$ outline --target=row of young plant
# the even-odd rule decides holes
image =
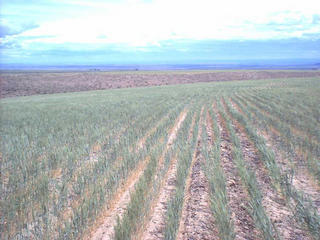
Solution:
[[[254,171],[248,168],[247,164],[245,163],[239,137],[237,136],[232,122],[228,115],[225,112],[219,101],[218,103],[219,113],[225,123],[232,145],[232,156],[238,172],[242,182],[247,190],[249,197],[248,209],[249,213],[252,217],[257,228],[259,229],[263,239],[279,239],[279,235],[276,229],[267,215],[263,206],[262,201],[263,197],[258,185],[256,177]]]
[[[301,118],[305,118],[312,122],[320,120],[318,119],[320,111],[316,108],[317,98],[312,98],[307,100],[304,92],[299,93],[299,96],[295,91],[295,95],[290,91],[282,89],[281,93],[275,89],[272,91],[265,92],[263,91],[247,91],[248,95],[259,96],[261,100],[266,103],[270,102],[279,104],[279,107],[282,107],[282,109],[296,117]],[[289,106],[289,109],[285,108]],[[300,124],[303,124],[302,120]],[[313,115],[317,113],[317,115]]]
[[[115,117],[121,118],[118,122],[109,115],[106,111],[110,108],[99,105],[95,108],[101,111],[99,112],[91,109],[87,109],[91,106],[86,106],[82,108],[69,109],[70,106],[61,109],[56,113],[57,109],[48,107],[48,110],[35,107],[29,111],[28,107],[24,113],[26,116],[22,117],[16,113],[12,118],[18,121],[7,128],[2,128],[4,142],[2,148],[4,154],[3,158],[11,160],[6,162],[7,166],[3,166],[5,170],[13,170],[9,167],[15,167],[14,178],[20,181],[14,181],[10,182],[10,188],[15,191],[17,186],[24,188],[29,182],[25,180],[33,180],[33,176],[37,176],[45,171],[56,168],[56,166],[60,166],[69,152],[77,156],[82,156],[76,152],[78,146],[82,146],[83,157],[89,154],[91,144],[100,140],[100,135],[103,140],[107,131],[117,132],[124,123],[126,118],[131,118],[130,112],[125,109],[114,112]],[[8,124],[2,118],[2,124]],[[38,110],[38,115],[33,112]],[[74,160],[70,162],[74,165]],[[110,107],[114,107],[112,103]],[[70,172],[74,168],[70,168]]]
[[[291,209],[298,222],[305,226],[317,240],[320,236],[320,218],[315,207],[313,205],[310,199],[302,192],[297,191],[292,184],[292,179],[294,172],[288,173],[282,172],[277,165],[274,152],[267,147],[265,140],[263,137],[257,134],[257,130],[253,126],[251,121],[252,117],[251,113],[245,108],[241,108],[244,113],[244,115],[241,114],[234,109],[227,100],[227,108],[230,113],[245,129],[249,137],[253,142],[259,153],[261,159],[268,170],[273,181],[275,187],[279,187],[282,193],[285,197],[287,201],[287,204]]]
[[[151,151],[154,154],[159,152],[164,143],[159,140],[167,137],[168,131],[172,128],[175,121],[179,114],[182,110],[184,106],[180,105],[166,120],[159,125],[155,132],[148,137],[144,147],[137,153],[128,149],[123,147],[118,149],[118,152],[123,153],[121,162],[119,163],[107,161],[99,161],[98,163],[102,170],[98,172],[93,173],[96,178],[96,180],[90,185],[92,190],[84,196],[82,194],[83,202],[91,202],[93,198],[99,202],[98,206],[92,206],[86,210],[90,211],[86,214],[81,207],[76,207],[73,211],[73,217],[76,214],[81,215],[76,223],[73,219],[68,219],[64,225],[67,226],[65,231],[60,233],[61,238],[66,238],[73,239],[82,234],[82,231],[89,223],[93,221],[100,209],[107,204],[109,200],[111,200],[114,192],[127,177],[131,170],[134,169],[137,164],[148,156]],[[153,163],[154,159],[151,158],[148,164],[149,168],[153,169],[155,163]],[[75,234],[71,229],[79,229],[79,233]],[[70,227],[69,226],[70,221],[74,225]],[[150,175],[153,170],[148,170]],[[147,181],[151,180],[148,176]],[[134,142],[131,147],[135,146]]]
[[[4,231],[6,231],[10,234],[14,234],[20,231],[25,224],[32,222],[40,215],[44,215],[47,208],[47,205],[51,191],[49,191],[50,185],[50,171],[60,168],[62,164],[67,166],[61,168],[69,172],[70,166],[74,165],[74,156],[85,156],[88,151],[86,151],[87,146],[85,142],[82,142],[83,136],[80,135],[80,140],[71,142],[67,145],[64,138],[59,133],[55,133],[57,137],[61,137],[61,142],[66,146],[58,147],[59,143],[53,136],[54,132],[48,134],[48,145],[52,144],[51,153],[42,155],[41,157],[37,159],[37,155],[33,154],[24,158],[19,158],[18,154],[15,156],[9,155],[11,150],[16,152],[25,154],[37,147],[35,143],[29,150],[27,145],[26,147],[19,149],[4,150],[9,152],[5,161],[9,163],[4,169],[4,170],[8,175],[9,180],[7,185],[3,187],[5,199],[3,211],[6,224]],[[78,150],[75,146],[70,147],[68,146],[76,143],[83,145],[83,148]],[[77,135],[74,130],[68,128],[65,130],[70,130],[75,136]],[[20,169],[19,165],[24,165],[23,169]],[[44,125],[40,125],[39,128],[47,126]],[[19,143],[13,147],[21,146]],[[58,143],[54,145],[53,140]],[[16,212],[20,212],[17,217]],[[21,142],[24,141],[22,136]],[[10,133],[13,135],[18,133]],[[33,168],[33,172],[29,171]],[[39,152],[44,153],[44,151],[40,151]],[[61,122],[56,125],[62,124]],[[50,151],[49,147],[46,148]]]
[[[128,159],[130,154],[132,155],[138,141],[136,140],[142,138],[146,134],[145,130],[153,127],[154,124],[157,120],[158,114],[155,114],[153,118],[149,119],[147,123],[141,119],[136,125],[138,126],[133,128],[131,126],[130,131],[124,132],[124,135],[120,137],[118,142],[108,149],[103,149],[98,153],[96,157],[96,161],[92,164],[86,166],[82,171],[77,174],[76,181],[73,185],[73,190],[76,190],[79,196],[86,191],[86,188],[91,185],[95,185],[97,180],[95,176],[108,175],[108,171],[114,171],[121,166],[122,159]],[[161,121],[157,122],[157,128],[163,127],[171,121],[182,108],[182,104],[180,104],[172,110],[169,110],[169,114],[164,113],[165,117],[162,117]],[[103,165],[107,164],[109,166],[104,169]],[[142,128],[145,131],[141,131]]]
[[[25,112],[17,111],[22,107],[14,104],[9,105],[5,111],[5,117],[1,116],[1,132],[4,140],[1,146],[2,157],[1,168],[1,203],[2,211],[0,227],[3,236],[47,236],[53,229],[44,229],[50,221],[52,226],[59,227],[62,215],[68,215],[70,206],[75,202],[74,208],[82,201],[77,199],[85,192],[83,186],[87,185],[86,189],[94,189],[91,185],[96,179],[94,172],[101,173],[99,165],[114,161],[119,157],[119,149],[125,148],[142,135],[148,123],[152,123],[159,117],[181,102],[204,97],[203,93],[194,90],[202,89],[202,87],[189,89],[186,93],[184,88],[170,93],[170,98],[165,97],[169,94],[156,90],[152,96],[139,91],[113,91],[92,95],[88,98],[84,98],[86,94],[56,96],[48,97],[47,101],[37,101],[37,97],[30,97],[30,101],[26,100],[24,104]],[[101,152],[96,163],[87,165],[93,146],[97,144],[101,144]],[[120,144],[115,140],[120,131],[127,136]],[[136,128],[127,128],[123,131],[123,125],[129,126],[133,122],[138,123]],[[22,135],[17,129],[25,132]],[[127,92],[133,94],[128,97]],[[104,140],[107,133],[108,139]],[[125,154],[129,153],[125,149]],[[15,153],[20,151],[20,155]],[[24,158],[20,157],[22,153]]]
[[[29,165],[28,161],[35,162],[37,166],[50,163],[50,166],[44,168],[42,172],[38,172],[36,176],[28,176],[28,172],[24,172],[25,183],[19,184],[19,171],[13,172],[15,161],[14,159],[3,157],[12,165],[9,169],[5,167],[2,169],[5,174],[8,169],[9,180],[8,185],[12,189],[8,190],[2,185],[3,200],[1,220],[2,220],[1,228],[3,236],[39,236],[43,238],[54,234],[48,226],[54,228],[60,220],[61,213],[68,205],[70,201],[70,189],[72,194],[81,193],[82,188],[81,184],[86,177],[82,173],[77,180],[79,188],[70,186],[72,182],[77,168],[80,162],[85,160],[90,153],[90,138],[93,137],[77,135],[74,130],[66,129],[71,131],[70,135],[74,134],[73,138],[78,138],[82,139],[86,137],[88,142],[82,143],[77,140],[77,143],[70,141],[62,150],[54,144],[53,149],[46,149],[53,152],[44,155],[37,163],[37,159],[20,159],[20,164]],[[126,138],[122,138],[124,143],[109,147],[105,145],[101,151],[105,161],[100,161],[100,165],[111,162],[116,158],[115,154],[121,149],[128,145],[135,140],[137,136],[141,135],[138,130],[144,127],[142,125],[138,128],[130,128],[131,131],[126,131]],[[154,123],[159,113],[164,114],[175,103],[159,101],[164,103],[160,108],[155,103],[154,114],[152,114],[148,111],[141,112],[139,123],[147,126]],[[118,128],[114,126],[108,140],[115,136]],[[61,169],[58,178],[50,175],[56,169]],[[99,125],[103,131],[104,127],[100,122],[91,123],[97,130]],[[20,152],[28,152],[28,149],[20,149]],[[56,163],[52,165],[52,157],[54,156]],[[112,149],[114,154],[105,154]],[[91,116],[91,121],[95,120],[97,116]],[[58,133],[57,136],[48,135],[53,138],[61,136]],[[77,126],[73,128],[81,129],[84,127]],[[153,119],[147,119],[150,115],[154,117]],[[28,229],[36,229],[28,233]],[[95,131],[89,134],[95,135]],[[102,140],[106,136],[101,136]],[[14,189],[14,185],[19,187]],[[120,124],[124,121],[119,121]],[[113,144],[108,143],[109,146]]]
[[[287,124],[292,127],[297,129],[309,136],[309,142],[312,138],[318,142],[320,141],[320,130],[318,127],[319,124],[314,117],[311,116],[302,111],[293,104],[287,104],[281,103],[280,98],[276,97],[272,99],[264,99],[263,94],[252,95],[246,94],[246,100],[251,102],[271,115],[275,120],[276,118],[280,121]],[[286,97],[282,96],[282,100]]]
[[[131,149],[136,143],[138,138],[142,137],[145,132],[140,131],[140,127],[146,129],[151,128],[153,123],[157,120],[158,114],[155,114],[153,118],[146,118],[147,122],[140,118],[139,123],[134,124],[138,126],[135,128],[131,127],[124,131],[122,136],[119,136],[119,140],[110,144],[109,142],[107,147],[102,145],[102,149],[97,153],[93,162],[88,161],[84,161],[83,166],[80,166],[76,174],[73,175],[73,181],[69,181],[68,184],[71,185],[72,189],[71,193],[76,194],[76,198],[82,195],[90,185],[95,184],[96,180],[96,176],[109,174],[104,171],[111,171],[115,166],[119,166],[123,158],[128,158],[127,156],[131,154]],[[103,166],[107,164],[109,166],[105,168]],[[165,116],[170,117],[170,114]],[[170,113],[173,114],[174,110]]]
[[[208,180],[210,192],[210,203],[213,214],[218,230],[220,239],[226,240],[230,240],[235,238],[234,226],[231,217],[230,210],[228,204],[225,173],[221,166],[220,157],[221,153],[220,148],[221,140],[220,131],[217,125],[217,121],[216,116],[213,112],[212,107],[209,107],[208,117],[213,121],[208,121],[209,126],[202,125],[203,128],[202,133],[202,153],[205,159],[204,171]],[[213,131],[211,138],[214,138],[212,146],[211,142],[208,139],[208,131]]]
[[[320,184],[320,167],[319,160],[320,149],[319,144],[316,144],[308,140],[308,138],[302,138],[293,134],[288,126],[280,121],[275,120],[271,117],[267,116],[251,103],[247,101],[240,96],[237,96],[237,98],[232,98],[235,103],[239,106],[248,108],[248,112],[255,116],[259,122],[260,127],[265,130],[270,131],[270,126],[276,129],[280,135],[279,142],[281,146],[289,156],[291,159],[297,157],[302,158],[312,174],[317,178]],[[297,151],[301,151],[305,154],[297,156]],[[291,162],[294,163],[294,161]]]
[[[305,78],[304,81],[300,81],[300,86],[296,86],[294,89],[291,85],[289,89],[284,88],[278,89],[280,88],[275,88],[270,91],[265,91],[249,90],[256,95],[261,95],[264,99],[274,101],[282,106],[286,105],[292,107],[297,110],[296,113],[302,113],[308,116],[312,116],[314,120],[320,123],[320,110],[318,109],[319,101],[319,82],[313,80],[311,85],[306,83],[308,82]]]
[[[159,166],[159,159],[158,159],[165,147],[164,142],[150,152],[150,159],[146,168],[143,174],[136,185],[134,192],[130,196],[130,200],[125,213],[121,221],[118,217],[117,224],[115,227],[115,239],[131,239],[131,236],[136,230],[145,215],[150,203],[149,191],[154,183],[155,179],[156,171]],[[167,158],[170,156],[166,155],[165,157]]]
[[[243,104],[249,107],[252,112],[259,118],[264,120],[267,124],[266,127],[271,126],[278,131],[281,137],[280,139],[282,145],[287,146],[287,152],[291,154],[291,155],[295,155],[295,148],[306,155],[310,155],[314,157],[318,156],[318,152],[320,152],[319,144],[317,142],[313,141],[306,135],[302,136],[292,131],[292,128],[280,120],[271,116],[267,113],[261,108],[257,106],[249,100],[244,99],[242,96],[237,96],[237,100],[234,101],[239,100]],[[303,155],[299,157],[306,158]]]
[[[241,83],[198,84],[170,87],[160,87],[153,91],[140,89],[112,91],[89,94],[63,94],[40,99],[33,97],[27,98],[23,101],[1,101],[3,113],[0,117],[1,142],[0,147],[1,156],[0,217],[0,231],[3,238],[25,237],[56,238],[51,233],[61,226],[61,238],[81,235],[81,229],[75,234],[66,234],[68,226],[81,228],[89,223],[95,216],[100,206],[110,198],[119,181],[125,179],[128,174],[125,169],[133,168],[147,153],[149,149],[144,149],[139,153],[133,155],[130,149],[143,134],[154,125],[155,119],[159,119],[180,102],[187,102],[193,99],[207,101],[209,97],[219,94],[232,95],[238,88],[251,89],[257,86],[262,87],[267,83],[252,82]],[[290,102],[297,101],[298,107],[282,116],[286,123],[291,114],[298,118],[304,129],[308,129],[307,123],[302,122],[304,113],[314,117],[310,131],[316,127],[315,123],[319,120],[318,100],[316,91],[318,82],[304,81],[295,81],[294,87],[287,91],[285,96],[277,97],[277,93],[284,93],[273,89],[269,97],[268,92],[260,90],[251,95],[262,95],[257,98],[243,99],[243,104],[250,99],[248,107],[251,113],[262,113],[253,103],[257,100],[262,100],[260,104],[266,105],[267,101],[274,97],[273,105],[279,101],[279,107],[273,117],[290,106]],[[319,168],[317,145],[304,141],[309,139],[299,139],[291,132],[287,133],[288,125],[282,132],[287,146],[303,146],[309,156],[311,171]],[[89,159],[93,146],[97,143],[101,145],[101,151],[92,164]],[[64,209],[68,209],[75,201],[70,220],[64,218]],[[272,120],[263,122],[267,125],[278,124]],[[105,191],[106,186],[111,190],[105,195],[99,192]],[[135,129],[123,127],[133,125],[134,122]],[[310,83],[307,87],[302,86],[304,82]],[[108,177],[101,177],[109,170]],[[125,138],[117,138],[121,132]],[[93,200],[90,200],[89,193],[94,195]],[[269,79],[269,83],[279,83]],[[289,86],[293,86],[291,82],[285,82]],[[294,89],[294,94],[289,94]],[[302,112],[295,115],[294,112]]]
[[[176,239],[177,232],[179,227],[184,199],[185,189],[186,185],[186,181],[190,168],[191,163],[195,153],[199,139],[198,134],[203,111],[200,110],[202,105],[201,106],[201,101],[195,104],[193,114],[189,114],[195,116],[195,119],[193,129],[184,129],[182,135],[180,136],[176,146],[177,159],[177,167],[175,188],[175,192],[168,204],[166,215],[166,223],[164,229],[164,239],[168,240],[172,240]],[[190,140],[189,138],[189,134],[192,133]],[[188,121],[192,121],[191,117]]]
[[[320,119],[320,111],[317,115],[317,107],[313,107],[312,109],[309,109],[313,114],[308,113],[303,111],[298,107],[292,106],[292,104],[287,103],[282,107],[281,112],[287,115],[287,118],[292,119],[300,119],[298,120],[291,120],[291,122],[297,122],[302,123],[306,126],[301,128],[300,127],[299,131],[294,131],[290,132],[286,135],[282,134],[283,138],[282,143],[286,148],[290,150],[289,152],[293,152],[293,155],[297,155],[296,151],[304,153],[298,157],[303,159],[308,165],[310,172],[317,178],[320,185],[320,157],[319,159],[320,149],[319,145],[320,131],[318,126]],[[279,105],[281,105],[281,99],[287,99],[287,96],[280,98],[275,96],[275,101],[279,102]],[[300,139],[296,140],[297,136],[302,135]],[[292,149],[292,145],[295,147],[295,153]],[[260,94],[262,98],[266,95]],[[317,102],[314,98],[312,102]],[[293,109],[289,114],[289,109]],[[280,133],[284,132],[280,130]],[[296,115],[300,115],[299,117]],[[313,120],[312,122],[310,118]]]
[[[164,177],[168,171],[174,157],[179,157],[179,151],[180,145],[184,144],[184,141],[189,131],[192,120],[193,108],[191,105],[187,111],[187,115],[181,126],[177,133],[175,140],[171,146],[167,150],[168,135],[165,139],[164,144],[159,151],[155,153],[154,158],[155,164],[159,164],[161,156],[165,153],[163,165],[154,167],[154,170],[147,180],[143,177],[138,182],[134,192],[131,196],[130,202],[124,217],[118,223],[115,229],[115,239],[131,239],[138,231],[143,232],[143,227],[148,219],[148,217],[151,213],[151,205],[157,198],[159,196],[161,184],[164,180]],[[145,172],[144,175],[149,173]]]

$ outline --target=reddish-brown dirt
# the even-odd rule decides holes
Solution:
[[[224,122],[219,113],[217,117],[217,122],[221,137],[220,154],[220,162],[226,178],[226,188],[227,192],[228,206],[231,212],[231,217],[234,224],[234,230],[236,235],[235,239],[259,239],[259,233],[255,227],[254,222],[247,209],[248,200],[249,200],[248,194],[241,183],[240,177],[236,169],[235,163],[233,162],[231,150],[232,144],[226,128],[225,122]]]
[[[300,228],[299,224],[296,222],[292,213],[286,205],[285,199],[273,188],[270,176],[268,171],[260,159],[256,149],[253,144],[249,139],[246,134],[245,130],[241,124],[234,119],[232,119],[236,133],[240,140],[240,143],[244,158],[245,161],[251,170],[255,172],[256,177],[259,188],[262,194],[262,204],[265,209],[267,214],[278,232],[279,236],[283,239],[308,239],[310,238],[308,234]]]
[[[202,82],[227,81],[238,80],[250,80],[278,78],[291,78],[298,77],[302,78],[311,77],[320,77],[320,71],[261,71],[263,70],[247,71],[188,71],[182,72],[178,71],[156,72],[68,72],[4,72],[0,73],[0,97],[5,98],[5,97],[26,96],[30,95],[85,91],[118,88],[140,87],[179,84]]]
[[[194,153],[190,169],[191,170],[187,179],[186,186],[185,196],[179,228],[177,238],[178,240],[183,239],[218,239],[217,231],[214,225],[214,219],[210,207],[209,185],[205,175],[202,169],[203,165],[203,158],[201,155],[201,134],[203,119],[203,109],[202,107],[201,115],[199,123],[199,130],[197,140],[197,147]]]

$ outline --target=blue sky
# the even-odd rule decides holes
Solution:
[[[46,0],[0,0],[0,39],[1,63],[28,64],[122,64],[136,63],[140,64],[151,63],[208,63],[215,62],[271,59],[278,60],[303,59],[320,59],[320,1],[314,0],[271,0],[267,1],[249,0],[236,1],[226,0],[221,1],[211,0],[118,0],[102,1],[66,0],[62,1]]]

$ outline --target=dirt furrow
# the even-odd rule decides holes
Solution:
[[[108,207],[107,211],[103,215],[103,217],[97,221],[96,225],[99,226],[98,228],[92,235],[89,239],[96,240],[103,240],[112,239],[114,232],[114,226],[116,225],[118,217],[121,218],[125,211],[127,206],[130,201],[130,194],[134,189],[135,184],[137,183],[143,172],[150,158],[148,156],[144,161],[140,162],[138,166],[133,173],[130,174],[130,175],[123,185],[119,188],[111,202]]]
[[[277,142],[281,138],[280,134],[274,131],[271,131],[273,136],[266,132],[259,129],[258,134],[264,138],[268,147],[275,153],[275,158],[276,162],[280,168],[282,173],[289,171],[294,163],[294,173],[293,177],[292,182],[293,187],[299,191],[305,193],[312,200],[313,204],[317,209],[318,214],[320,214],[320,188],[313,176],[310,173],[306,165],[305,161],[301,160],[297,153],[294,159],[292,164],[287,156],[286,157],[284,152],[276,147],[281,144]],[[238,106],[233,102],[231,102],[232,107],[238,110],[239,106]]]
[[[168,140],[167,144],[167,148],[169,148],[173,143],[176,138],[178,131],[179,130],[187,115],[187,111],[186,109],[182,112],[181,113],[179,117],[175,123],[174,127],[171,129]]]
[[[239,112],[239,113],[244,114],[242,110],[238,105],[238,104],[235,103],[232,98],[229,98],[229,100],[231,104],[233,107],[234,108]]]
[[[91,237],[92,240],[103,240],[112,239],[114,234],[114,227],[117,223],[117,219],[122,217],[130,201],[130,194],[134,189],[135,185],[143,173],[146,166],[148,162],[149,158],[140,163],[134,172],[130,176],[126,181],[124,185],[120,187],[112,201],[109,205],[107,212],[103,216],[103,220],[100,225],[98,222],[98,228]],[[170,130],[166,147],[161,156],[157,168],[161,169],[164,157],[169,148],[173,143],[176,137],[178,131],[182,123],[185,119],[187,114],[187,110],[183,110],[175,122],[174,127]]]
[[[220,133],[221,138],[220,151],[220,159],[221,165],[224,171],[226,179],[226,186],[228,202],[228,206],[231,212],[232,221],[234,222],[235,239],[259,239],[259,233],[254,224],[254,222],[247,209],[247,204],[249,200],[248,194],[242,184],[234,162],[232,158],[232,144],[226,128],[225,122],[223,120],[220,114],[217,114],[217,122]]]
[[[141,239],[146,240],[151,240],[164,239],[164,232],[163,232],[165,225],[165,216],[167,209],[168,203],[175,191],[175,186],[177,166],[177,158],[175,157],[172,161],[171,165],[164,179],[163,185],[160,190],[159,196],[153,210],[151,218],[148,223],[144,232],[142,235]]]
[[[165,225],[165,218],[164,211],[167,207],[167,202],[171,195],[174,191],[174,183],[176,176],[176,165],[177,161],[176,156],[171,159],[170,165],[165,175],[163,180],[161,181],[160,192],[154,199],[154,201],[160,200],[158,203],[154,202],[151,204],[150,211],[152,215],[150,224],[148,226],[147,230],[142,226],[139,231],[138,230],[135,239],[145,239],[145,237],[149,239],[158,239],[154,231],[159,230],[159,224],[162,230]],[[168,138],[166,146],[163,151],[159,158],[158,162],[157,171],[159,173],[163,170],[164,166],[164,159],[166,155],[176,139],[178,133],[188,113],[188,110],[184,109],[179,116],[175,121],[174,125],[169,132]],[[160,174],[156,174],[155,179],[161,177]],[[146,222],[148,217],[145,217]],[[164,179],[168,179],[167,181]],[[142,235],[147,234],[144,236]]]
[[[201,111],[201,116],[199,122],[199,130],[197,140],[197,147],[194,153],[190,169],[191,170],[188,176],[186,184],[186,189],[185,196],[179,228],[178,232],[177,239],[217,239],[217,232],[214,225],[214,219],[211,212],[210,208],[210,204],[209,187],[208,182],[202,169],[203,159],[200,148],[201,146],[201,125],[203,121],[203,107]]]
[[[311,133],[306,132],[297,126],[292,123],[288,122],[286,123],[292,133],[297,136],[308,139],[308,141],[314,143],[312,144],[317,144],[319,143],[315,137],[309,134]],[[264,109],[260,106],[255,103],[252,99],[245,99],[247,103],[257,109],[265,116],[274,121],[279,122],[284,122],[284,120],[282,119],[274,113],[273,114],[268,111]]]
[[[275,154],[275,159],[282,172],[289,172],[294,164],[294,172],[292,182],[293,187],[297,190],[307,195],[311,200],[316,208],[319,215],[320,215],[320,188],[315,179],[310,173],[304,161],[299,160],[299,157],[297,156],[293,159],[294,163],[290,163],[290,161],[286,155],[285,157],[285,153],[280,150],[275,146],[277,146],[276,139],[272,139],[272,137],[267,132],[263,131],[259,131],[259,133],[266,141],[266,145],[271,149],[272,149]],[[279,135],[274,137],[279,138]]]
[[[168,172],[164,178],[162,186],[160,190],[159,196],[152,211],[152,214],[143,234],[140,238],[144,240],[147,239],[164,239],[164,232],[163,232],[165,225],[165,216],[167,209],[168,204],[175,191],[175,186],[177,167],[177,159],[178,158],[174,157],[169,168]],[[193,119],[189,133],[190,134],[194,126],[196,114],[194,112]],[[184,115],[182,119],[186,118]],[[174,132],[176,131],[171,131]]]
[[[169,114],[166,115],[159,120],[154,127],[153,127],[148,131],[146,133],[138,142],[136,148],[136,152],[137,152],[144,147],[145,144],[147,139],[155,132],[162,122],[168,118],[169,116]]]
[[[195,123],[196,118],[196,114],[194,114],[192,120],[191,126],[188,137],[188,142],[190,142],[193,135],[193,131]]]
[[[168,141],[167,146],[172,144],[175,139],[177,132],[184,120],[187,114],[187,111],[184,109],[180,114],[169,134],[169,139]],[[164,116],[161,120],[157,122],[157,124],[146,133],[138,142],[137,146],[136,151],[138,151],[144,147],[145,143],[149,136],[153,134],[164,120],[165,120],[169,117],[169,113],[168,115]]]
[[[165,150],[163,152],[159,159],[159,162],[158,167],[160,167],[164,164],[163,163],[165,156],[169,149],[172,145],[176,138],[178,132],[188,113],[188,112],[185,108],[180,114],[178,118],[177,118],[173,127],[170,131],[169,134],[168,139]]]
[[[208,139],[208,145],[213,145],[214,143],[214,132],[212,128],[213,124],[213,121],[209,113],[209,111],[207,111],[206,122],[206,128],[208,137],[207,141]]]
[[[240,140],[241,147],[244,157],[244,159],[248,165],[255,173],[259,188],[262,194],[262,204],[265,209],[267,214],[274,225],[281,239],[310,239],[307,233],[301,229],[299,229],[299,225],[295,221],[290,209],[286,206],[286,202],[284,198],[272,187],[271,178],[268,172],[263,163],[260,159],[256,149],[253,143],[249,139],[246,134],[245,129],[236,120],[232,119],[236,132],[236,133]]]

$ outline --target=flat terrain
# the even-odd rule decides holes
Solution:
[[[282,71],[270,70],[258,71],[254,70],[250,71],[242,70],[228,70],[226,71],[153,71],[109,72],[20,72],[4,72],[0,73],[0,97],[29,96],[29,95],[59,93],[73,92],[119,88],[124,88],[152,86],[180,84],[203,82],[229,81],[236,80],[252,80],[278,78],[316,77],[320,75],[320,71]]]
[[[304,240],[320,239],[320,78],[316,72],[231,71],[227,72],[125,73],[31,73],[1,74],[2,81],[15,83],[21,87],[6,93],[0,101],[1,108],[0,123],[0,239],[7,239],[166,239],[193,240],[208,239],[265,239]],[[144,86],[142,79],[159,85],[203,81],[224,81],[164,86],[157,86],[17,97],[8,97],[21,94],[49,93],[52,86],[52,92],[89,90],[88,84],[114,82],[113,86],[126,87],[130,82],[135,86]],[[225,81],[234,78],[243,81]],[[248,77],[261,80],[244,80]]]

